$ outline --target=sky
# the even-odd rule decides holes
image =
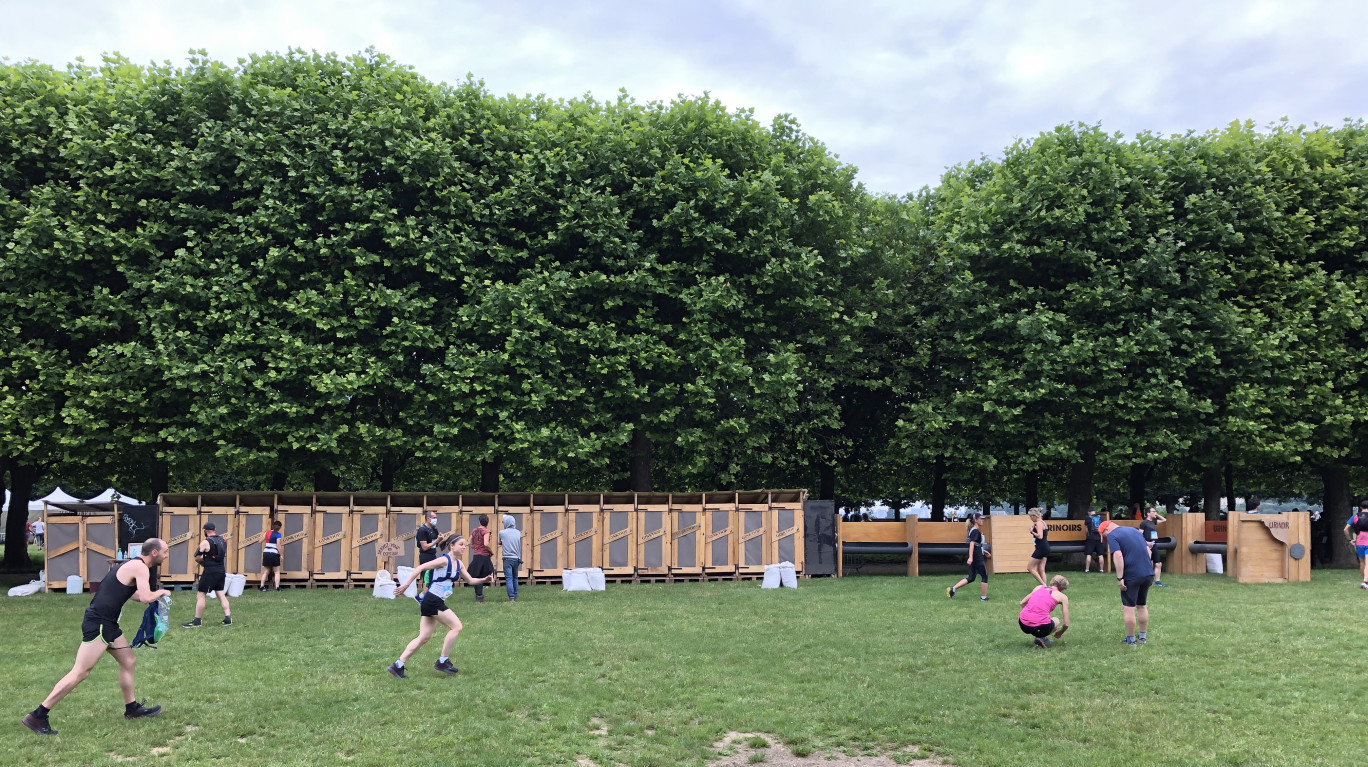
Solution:
[[[474,75],[493,93],[610,100],[623,89],[640,103],[708,93],[733,109],[751,109],[763,122],[786,112],[845,162],[860,168],[858,178],[871,192],[902,195],[936,184],[947,168],[985,156],[998,156],[1005,147],[1066,122],[1092,123],[1120,133],[1208,131],[1238,120],[1334,125],[1368,116],[1368,3],[1362,0],[1010,1],[783,0],[595,1],[337,0],[141,0],[0,1],[0,57],[62,66],[79,58],[97,64],[103,54],[117,52],[138,63],[184,63],[191,49],[204,49],[214,59],[231,63],[247,54],[300,48],[348,55],[373,47],[435,81],[453,83]]]

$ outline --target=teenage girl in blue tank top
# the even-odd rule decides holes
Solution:
[[[449,661],[451,649],[462,628],[462,623],[445,603],[458,580],[464,580],[472,585],[486,585],[493,582],[493,575],[483,578],[472,578],[462,565],[460,558],[466,551],[467,543],[463,537],[455,536],[447,554],[422,564],[412,571],[396,593],[403,593],[421,573],[431,571],[432,575],[420,607],[420,630],[418,636],[409,643],[396,662],[388,666],[389,673],[398,678],[406,678],[405,667],[407,660],[432,637],[438,623],[446,626],[448,631],[443,641],[442,653],[433,668],[447,674],[456,674],[459,670]]]

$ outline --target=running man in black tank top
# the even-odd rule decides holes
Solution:
[[[122,607],[130,598],[138,602],[148,604],[169,593],[166,589],[151,590],[149,570],[167,560],[167,549],[164,540],[154,538],[143,542],[141,555],[109,570],[85,613],[82,625],[82,640],[72,670],[60,680],[40,706],[23,718],[23,724],[39,735],[55,735],[48,718],[49,711],[87,677],[102,655],[108,651],[119,664],[118,681],[125,705],[125,717],[129,719],[154,716],[161,712],[160,706],[147,706],[136,701],[134,695],[134,678],[135,656],[127,638],[121,632],[118,621]]]
[[[183,628],[200,628],[208,593],[215,592],[224,614],[223,625],[232,625],[230,604],[225,590],[226,582],[225,558],[227,551],[227,542],[216,533],[215,523],[206,521],[203,526],[204,538],[197,547],[194,557],[200,564],[202,569],[196,587],[196,606],[193,621],[182,624]]]

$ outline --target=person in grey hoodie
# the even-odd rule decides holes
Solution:
[[[510,515],[502,515],[503,528],[499,533],[499,537],[508,601],[513,602],[517,601],[518,591],[518,573],[521,563],[521,550],[522,534],[516,527],[516,523],[514,517]]]

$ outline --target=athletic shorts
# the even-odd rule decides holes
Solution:
[[[1043,559],[1047,558],[1051,550],[1048,540],[1036,540],[1034,549],[1031,558],[1034,559]]]
[[[261,567],[280,567],[281,562],[279,553],[267,553],[262,555]]]
[[[1050,635],[1054,629],[1053,620],[1052,622],[1036,626],[1029,625],[1019,620],[1019,626],[1023,632],[1034,637],[1043,638]]]
[[[1148,590],[1154,581],[1153,575],[1142,579],[1125,581],[1126,589],[1120,591],[1123,606],[1130,607],[1146,606]]]
[[[197,592],[206,593],[210,591],[223,591],[226,577],[226,571],[218,570],[212,571],[204,571],[200,574],[197,585]]]
[[[1101,557],[1105,556],[1104,548],[1101,539],[1086,539],[1084,546],[1084,556],[1096,556]]]
[[[967,573],[966,578],[968,582],[973,582],[976,576],[980,576],[985,584],[989,581],[985,563],[980,559],[967,566]]]
[[[1152,563],[1160,563],[1162,559],[1163,552],[1156,547],[1152,550],[1151,555],[1151,559]]]
[[[441,612],[449,609],[442,598],[437,597],[430,592],[424,595],[420,608],[420,615],[424,617],[435,617]]]
[[[118,622],[87,615],[82,622],[82,639],[83,643],[93,642],[96,638],[101,638],[107,646],[123,635]]]
[[[1368,557],[1368,546],[1362,546],[1356,545],[1355,548],[1357,558],[1362,559]]]

